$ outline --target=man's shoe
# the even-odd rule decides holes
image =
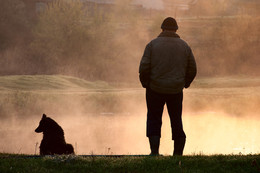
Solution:
[[[151,152],[151,154],[149,155],[154,156],[158,156],[159,154],[160,137],[161,136],[150,136],[149,139],[150,146]]]
[[[184,147],[186,142],[186,138],[177,138],[179,139],[175,139],[174,142],[174,150],[173,155],[177,155],[182,156],[183,154]]]

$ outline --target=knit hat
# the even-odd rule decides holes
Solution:
[[[163,22],[161,26],[161,29],[168,30],[177,30],[178,28],[178,27],[177,23],[175,19],[171,17],[167,17]]]

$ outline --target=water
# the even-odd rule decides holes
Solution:
[[[66,142],[70,143],[74,146],[76,154],[82,155],[85,154],[134,154],[149,154],[149,144],[146,135],[146,112],[144,111],[139,114],[122,113],[118,114],[111,112],[102,112],[98,114],[72,115],[50,116],[61,125],[65,133]],[[253,154],[260,153],[260,140],[259,136],[260,128],[260,122],[258,117],[252,115],[247,117],[243,116],[241,117],[229,115],[221,112],[199,112],[193,113],[184,111],[183,116],[184,129],[187,136],[187,142],[185,147],[184,154]],[[0,152],[10,153],[35,154],[39,154],[39,145],[43,136],[34,132],[40,120],[41,115],[33,115],[31,120],[24,120],[12,118],[1,122],[0,137],[1,137],[0,148]],[[163,119],[160,153],[166,155],[171,155],[173,151],[173,142],[171,139],[171,134],[170,123],[167,111],[164,112]]]

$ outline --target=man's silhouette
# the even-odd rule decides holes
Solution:
[[[164,105],[166,104],[170,118],[172,130],[172,138],[174,141],[174,155],[182,155],[186,140],[186,136],[183,130],[182,119],[183,88],[188,88],[195,77],[197,72],[195,60],[191,49],[187,43],[181,39],[176,33],[178,26],[176,21],[174,18],[168,17],[163,22],[161,26],[162,31],[159,36],[150,42],[146,47],[140,63],[139,72],[139,76],[143,87],[146,88],[146,99],[148,112],[147,115],[147,136],[149,140],[151,151],[151,155],[159,155],[159,149],[161,133],[162,116]]]

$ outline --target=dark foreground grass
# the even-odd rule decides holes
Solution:
[[[31,172],[35,172],[39,173],[44,172],[53,172],[57,173],[62,172],[118,172],[123,173],[132,172],[136,173],[151,172],[159,173],[160,172],[164,173],[171,172],[190,172],[194,173],[205,172],[228,173],[226,172],[243,173],[259,173],[260,155],[227,155],[205,156],[190,156],[176,157],[166,156],[154,157],[144,156],[138,157],[136,156],[115,157],[101,157],[91,156],[87,157],[81,156],[48,156],[42,157],[36,156],[20,155],[0,154],[0,173],[17,172],[23,173]]]

